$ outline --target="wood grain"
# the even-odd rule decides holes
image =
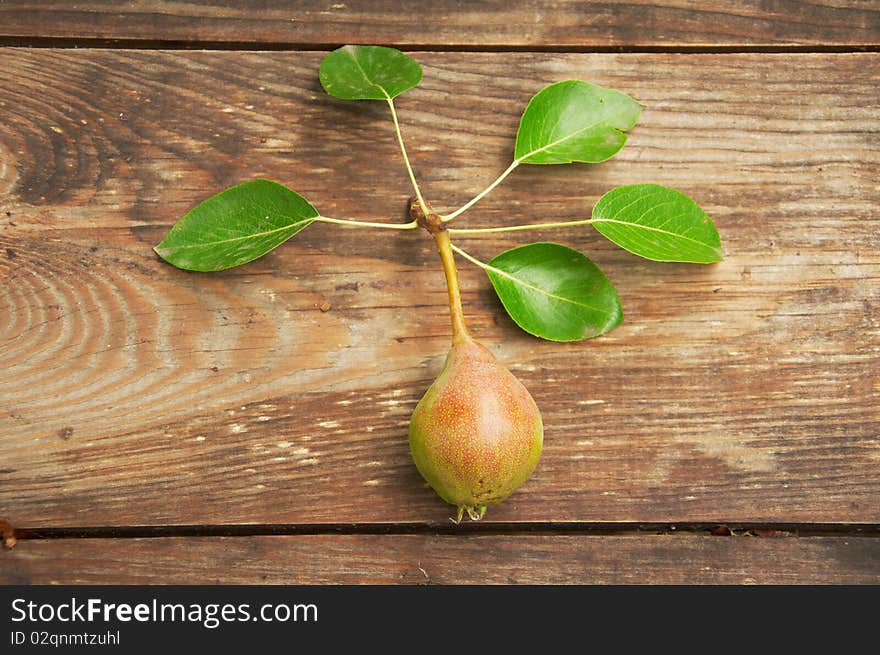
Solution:
[[[322,95],[315,74],[322,53],[164,52],[0,49],[0,325],[0,515],[20,527],[254,523],[444,521],[451,511],[421,481],[407,454],[406,427],[411,409],[439,369],[450,339],[442,275],[428,236],[313,226],[261,261],[220,274],[189,274],[160,263],[150,248],[188,208],[226,186],[261,175],[289,183],[330,216],[401,220],[409,193],[382,103],[345,103]],[[880,318],[880,227],[876,210],[880,175],[880,58],[877,54],[803,55],[578,55],[415,53],[425,67],[424,85],[399,98],[398,107],[412,158],[427,195],[441,212],[465,202],[508,164],[520,111],[533,93],[555,79],[580,78],[625,90],[647,106],[621,155],[601,166],[525,167],[459,221],[470,226],[583,218],[600,195],[618,183],[657,182],[689,193],[715,218],[727,257],[717,266],[664,265],[638,260],[585,229],[535,234],[583,250],[607,272],[621,294],[626,322],[604,338],[573,344],[544,343],[520,332],[503,313],[481,271],[462,266],[465,308],[473,331],[524,381],[543,411],[546,449],[532,481],[486,517],[491,521],[809,521],[868,523],[880,521]],[[527,239],[498,236],[460,241],[467,250],[484,259]]]
[[[226,0],[199,1],[147,0],[123,3],[110,0],[92,0],[63,6],[49,0],[7,0],[0,4],[0,37],[95,39],[126,39],[165,42],[257,43],[287,45],[334,46],[346,43],[367,43],[445,47],[596,47],[663,46],[822,45],[870,46],[880,44],[880,6],[868,0],[826,1],[779,0],[764,2],[710,0],[697,3],[672,0],[612,0],[604,2],[519,0],[507,2],[461,2],[446,0],[418,3],[384,0],[343,2],[271,0],[254,5]]]
[[[678,584],[877,584],[880,580],[880,539],[846,537],[770,538],[649,535],[615,536],[442,536],[312,535],[215,538],[95,539],[22,541],[12,550],[0,552],[0,584]]]

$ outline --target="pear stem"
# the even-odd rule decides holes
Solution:
[[[459,279],[449,234],[446,229],[438,229],[432,233],[440,255],[446,280],[452,324],[453,338],[453,343],[460,343],[471,339],[464,320],[460,294]]]

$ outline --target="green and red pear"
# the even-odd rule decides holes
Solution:
[[[457,507],[459,520],[465,511],[474,519],[481,518],[487,507],[502,502],[530,477],[540,457],[543,439],[543,424],[537,405],[524,385],[482,345],[470,338],[457,339],[449,353],[442,371],[417,405],[410,423],[409,440],[412,456],[420,473],[443,500]]]

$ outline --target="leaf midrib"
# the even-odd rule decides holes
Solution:
[[[357,58],[354,52],[350,49],[346,49],[346,51],[352,59],[367,82],[374,87],[382,92],[386,99],[390,101],[392,98],[385,88],[373,81],[366,72]]]
[[[663,229],[632,222],[614,219],[600,218],[592,217],[592,225],[602,222],[628,226],[661,233],[694,243],[701,247],[709,249],[716,253],[720,253],[720,246],[714,246],[698,240],[683,235],[679,233],[672,232]]]
[[[165,250],[182,250],[192,248],[197,248],[212,247],[220,244],[257,238],[288,230],[296,227],[303,223],[312,222],[318,217],[312,217],[275,229],[226,239],[175,246],[161,246],[161,244],[156,247]]]
[[[577,136],[578,135],[583,132],[604,124],[613,130],[620,133],[624,133],[624,130],[621,130],[607,123],[607,121],[598,121],[583,127],[569,134],[564,137],[543,146],[517,158],[517,161],[521,162],[538,153],[546,151],[546,150]],[[573,161],[570,157],[568,161]]]
[[[568,298],[551,293],[527,283],[502,270],[495,267],[487,263],[485,265],[486,269],[496,273],[526,288],[537,292],[548,297],[564,302],[596,311],[609,317],[613,314],[604,309],[585,304]]]

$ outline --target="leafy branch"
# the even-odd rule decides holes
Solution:
[[[209,198],[188,212],[155,249],[162,258],[181,269],[211,271],[241,265],[260,257],[314,223],[403,231],[415,229],[431,214],[438,217],[448,237],[590,226],[614,243],[632,253],[651,260],[669,262],[713,263],[722,260],[721,242],[712,221],[692,199],[677,190],[653,184],[626,185],[610,190],[595,204],[591,217],[573,221],[519,224],[482,228],[444,227],[479,202],[522,164],[540,165],[602,162],[614,156],[624,145],[643,108],[625,93],[579,80],[552,83],[533,96],[524,111],[517,131],[512,162],[497,178],[465,204],[446,215],[434,215],[418,184],[406,148],[393,98],[421,83],[422,67],[410,57],[394,49],[375,46],[345,46],[327,55],[320,65],[319,78],[325,90],[334,97],[352,100],[382,100],[388,104],[395,134],[418,207],[407,223],[362,221],[324,216],[299,194],[278,183],[261,179],[241,184]],[[615,289],[601,271],[585,256],[559,244],[538,243],[507,250],[485,264],[450,242],[450,250],[484,269],[509,315],[527,332],[549,340],[564,341],[599,336],[620,323],[622,312]]]

